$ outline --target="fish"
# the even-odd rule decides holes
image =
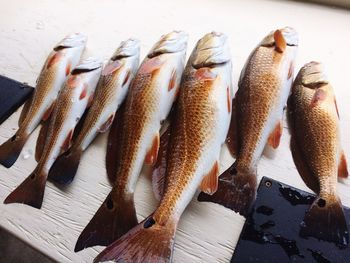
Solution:
[[[19,156],[25,143],[30,135],[41,122],[46,122],[50,117],[52,112],[58,95],[72,69],[76,67],[85,48],[87,37],[80,33],[75,33],[67,36],[54,47],[43,66],[37,81],[36,87],[32,96],[24,105],[18,122],[19,127],[16,133],[9,139],[0,146],[0,164],[7,168],[9,168],[15,163]]]
[[[112,174],[108,171],[110,167],[116,174],[108,176],[114,183],[111,191],[99,209],[80,235],[75,246],[75,252],[96,245],[108,245],[122,235],[138,223],[135,210],[134,193],[137,180],[144,164],[151,166],[156,162],[159,147],[161,123],[166,119],[179,92],[181,77],[184,69],[188,36],[184,31],[173,31],[161,37],[152,48],[140,66],[133,81],[126,99],[124,112],[121,117],[123,123],[120,125],[121,135],[116,137],[109,137],[108,147],[112,149],[107,153],[116,153],[116,157],[107,155],[106,159],[114,163],[107,163],[107,173]],[[117,151],[112,150],[117,147]]]
[[[49,179],[60,184],[69,184],[73,179],[77,171],[82,154],[88,147],[97,135],[108,131],[112,124],[117,111],[125,99],[129,89],[130,84],[134,77],[138,68],[139,62],[140,44],[139,40],[133,39],[129,39],[122,42],[111,58],[108,63],[104,68],[95,93],[94,99],[85,119],[81,130],[74,141],[71,147],[67,152],[62,154],[55,162],[49,172]]]
[[[225,142],[230,123],[231,115],[232,66],[228,38],[225,34],[212,31],[199,40],[187,63],[181,85],[179,98],[175,109],[174,120],[170,125],[169,146],[167,152],[166,170],[163,176],[165,176],[164,192],[156,210],[142,222],[104,250],[95,258],[94,262],[103,262],[109,260],[117,262],[156,262],[160,263],[171,262],[172,258],[175,234],[179,219],[199,187],[207,192],[216,192],[219,172],[219,159],[221,148]]]
[[[50,168],[60,153],[66,151],[70,146],[74,130],[76,126],[91,100],[102,70],[102,62],[94,58],[87,58],[74,68],[58,96],[55,108],[54,108],[52,117],[50,121],[46,140],[38,164],[32,173],[12,192],[8,196],[4,202],[5,204],[14,203],[22,203],[40,209],[42,205],[46,182]]]
[[[300,234],[305,237],[311,236],[320,239],[336,243],[339,247],[344,248],[349,245],[349,234],[346,220],[340,199],[337,194],[337,177],[346,178],[348,174],[346,158],[341,143],[341,138],[339,122],[339,114],[333,88],[325,73],[323,63],[313,61],[303,66],[300,70],[293,85],[292,92],[288,101],[288,119],[291,135],[291,141],[290,145],[293,158],[298,171],[307,186],[318,195],[307,212],[301,225]]]
[[[273,150],[278,148],[283,129],[282,122],[284,110],[292,84],[295,59],[298,46],[298,33],[293,28],[287,27],[270,32],[251,53],[241,73],[238,84],[238,89],[233,102],[234,110],[232,114],[229,135],[232,154],[237,160],[220,176],[218,190],[214,195],[202,193],[198,196],[198,200],[204,202],[213,202],[224,206],[244,216],[248,214],[256,196],[257,182],[257,169],[258,163],[265,149]]]

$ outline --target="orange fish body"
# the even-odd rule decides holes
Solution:
[[[4,203],[23,203],[36,208],[41,208],[44,194],[46,180],[50,169],[52,165],[58,156],[69,148],[75,127],[81,117],[86,109],[90,97],[92,96],[97,84],[99,77],[101,73],[102,63],[94,59],[90,58],[85,60],[74,69],[68,79],[64,87],[59,94],[53,114],[49,124],[47,135],[42,152],[39,153],[39,161],[37,166],[30,176],[5,199]]]
[[[174,31],[164,36],[156,43],[142,63],[130,88],[123,111],[120,137],[109,137],[109,147],[117,147],[117,156],[106,156],[113,164],[107,163],[107,172],[114,182],[114,187],[103,204],[81,234],[74,250],[78,251],[86,247],[96,245],[108,245],[133,227],[137,222],[133,196],[137,180],[141,171],[143,164],[153,165],[157,159],[159,144],[159,135],[161,124],[166,118],[177,96],[181,77],[184,67],[188,35],[180,31]],[[115,174],[111,175],[109,168],[113,169]]]
[[[32,98],[27,101],[23,108],[19,121],[19,128],[15,135],[6,142],[0,146],[0,163],[8,168],[14,164],[18,157],[28,137],[42,121],[47,121],[51,114],[58,95],[72,69],[77,65],[84,50],[87,39],[84,35],[77,33],[68,36],[56,45],[50,54],[45,63],[38,78],[36,87]]]
[[[236,147],[234,154],[237,156],[235,163],[226,171],[220,176],[219,189],[214,195],[210,196],[203,194],[199,196],[199,201],[210,201],[221,204],[243,215],[247,214],[251,205],[255,198],[257,182],[257,165],[266,147],[274,148],[278,147],[282,131],[282,120],[283,112],[292,84],[294,63],[298,42],[297,33],[291,28],[287,27],[273,32],[266,36],[251,54],[241,73],[239,83],[239,87],[234,100],[234,106],[235,110],[232,115],[232,120],[229,137],[236,133],[235,143]]]
[[[301,235],[310,236],[334,242],[342,247],[347,246],[349,240],[347,224],[345,219],[340,200],[337,195],[336,187],[337,185],[337,177],[347,177],[348,175],[345,156],[341,146],[340,137],[339,116],[333,89],[324,74],[322,65],[317,62],[310,62],[301,69],[294,83],[291,96],[288,102],[289,117],[289,121],[291,133],[291,149],[294,161],[299,172],[308,187],[314,191],[318,196],[305,216],[302,228]]]
[[[221,33],[213,32],[206,35],[199,41],[188,62],[182,79],[179,99],[174,114],[175,119],[171,126],[171,131],[166,166],[164,193],[158,207],[154,213],[106,249],[93,262],[99,262],[110,260],[129,262],[171,262],[174,238],[178,221],[184,210],[193,197],[198,187],[211,194],[216,191],[218,179],[218,166],[221,147],[225,140],[229,126],[231,111],[231,99],[230,95],[232,86],[231,81],[231,59],[229,53],[227,37]]]

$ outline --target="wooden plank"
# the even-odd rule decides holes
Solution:
[[[0,25],[0,74],[35,85],[35,80],[49,51],[55,43],[68,33],[81,31],[89,36],[86,56],[92,55],[107,59],[122,40],[132,36],[142,40],[142,56],[144,56],[161,34],[176,29],[186,30],[190,35],[188,53],[190,53],[196,42],[203,34],[214,29],[225,32],[230,38],[234,68],[233,77],[236,86],[241,69],[250,52],[266,33],[275,28],[287,25],[295,27],[300,34],[300,46],[296,69],[311,60],[319,60],[325,63],[330,78],[336,91],[341,116],[344,151],[350,154],[350,106],[349,102],[350,92],[348,81],[350,54],[350,36],[348,32],[350,24],[350,13],[346,11],[287,1],[232,1],[188,0],[170,1],[143,0],[126,1],[120,0],[55,2],[34,0],[29,2],[22,0],[5,1],[0,0],[2,11],[2,21]],[[104,165],[106,134],[98,138],[84,155],[74,183],[65,189],[59,189],[49,182],[46,189],[44,202],[41,210],[17,204],[7,205],[0,204],[0,225],[44,253],[61,262],[90,262],[103,247],[90,248],[78,253],[73,252],[76,239],[102,202],[111,188],[107,180]],[[214,204],[199,203],[194,199],[181,219],[176,238],[174,262],[229,262],[244,221],[242,217],[229,210]],[[271,177],[302,189],[307,189],[297,173],[290,154],[288,129],[284,128],[282,141],[274,160],[263,159],[260,163],[258,171],[260,175]],[[32,155],[28,158],[23,154],[11,169],[0,168],[0,202],[35,168],[34,153],[37,129],[24,148],[24,152]],[[157,205],[151,190],[150,180],[144,173],[138,182],[135,199],[139,220],[150,214]],[[0,144],[12,136],[17,128],[18,111],[0,126]],[[348,186],[339,183],[339,192],[344,205],[350,206],[350,192]],[[233,160],[224,148],[221,160],[221,170],[225,169]]]

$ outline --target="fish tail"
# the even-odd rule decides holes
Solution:
[[[85,228],[80,235],[75,246],[75,253],[88,247],[91,247],[96,245],[107,246],[119,238],[131,229],[138,224],[135,210],[133,193],[121,196],[118,192],[116,198],[113,198],[113,189],[112,191]]]
[[[233,165],[220,175],[218,185],[218,190],[212,195],[201,192],[198,197],[198,201],[203,202],[211,202],[219,204],[236,212],[244,216],[247,216],[254,201],[255,200],[257,184],[257,177],[256,173],[246,172],[248,173],[237,172],[235,162]]]
[[[347,247],[349,242],[349,236],[347,224],[344,213],[341,203],[340,199],[336,196],[331,196],[326,198],[317,197],[313,203],[310,208],[306,213],[303,221],[301,225],[300,235],[304,237],[308,237],[311,236],[323,240],[336,243],[338,247],[343,248]]]
[[[38,169],[35,169],[30,176],[27,177],[15,190],[10,193],[4,201],[5,204],[14,203],[21,203],[40,209],[42,205],[45,188],[46,181],[47,175],[45,172],[38,171]]]
[[[57,183],[65,185],[70,184],[73,180],[77,172],[80,161],[82,154],[82,150],[80,149],[72,149],[72,151],[68,151],[60,156],[58,158],[54,163],[49,172],[49,179]]]
[[[19,156],[25,143],[26,143],[28,136],[29,135],[20,136],[16,134],[5,142],[0,146],[0,162],[4,167],[9,168],[15,163]]]
[[[98,262],[102,262],[110,260],[117,262],[134,263],[149,262],[166,263],[171,262],[173,251],[175,232],[177,224],[173,221],[169,221],[164,225],[158,224],[151,215],[142,222],[109,246],[104,250],[94,259],[94,263]]]

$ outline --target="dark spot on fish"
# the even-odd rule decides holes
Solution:
[[[262,214],[269,216],[273,214],[273,208],[271,208],[263,205],[259,207],[256,210],[257,213]]]
[[[12,142],[15,141],[17,136],[15,135],[11,137],[11,140]]]
[[[326,202],[324,199],[320,198],[317,203],[319,207],[323,208],[324,206],[325,208]]]
[[[30,177],[33,181],[34,180],[36,176],[34,172],[33,175],[32,173]]]
[[[299,192],[288,187],[286,187],[280,186],[279,190],[282,196],[283,197],[291,204],[294,206],[297,205],[310,205],[313,203],[314,199],[314,197],[310,195],[304,195]]]
[[[155,220],[151,217],[147,219],[144,224],[144,228],[149,228],[153,226],[155,224]]]

